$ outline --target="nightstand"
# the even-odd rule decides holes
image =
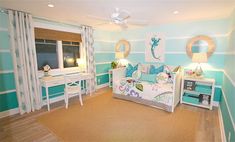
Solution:
[[[181,93],[181,98],[180,103],[186,104],[199,107],[206,108],[212,110],[214,94],[215,84],[215,80],[210,78],[196,78],[184,76],[182,80]]]

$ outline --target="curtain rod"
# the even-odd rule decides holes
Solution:
[[[5,9],[0,8],[0,12],[3,13],[9,14],[7,13],[9,12]]]
[[[23,11],[11,9],[7,9],[3,8],[0,7],[0,11],[1,13],[5,13],[8,14],[8,10],[21,12],[24,13],[30,14],[30,13]]]

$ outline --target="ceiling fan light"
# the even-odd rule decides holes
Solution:
[[[48,2],[48,7],[53,8],[55,6],[53,4],[49,3]]]

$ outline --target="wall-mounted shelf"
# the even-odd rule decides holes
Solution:
[[[183,79],[181,89],[181,103],[199,107],[206,108],[212,110],[213,101],[214,95],[215,81],[214,79],[204,78],[196,78],[188,77],[184,76]]]

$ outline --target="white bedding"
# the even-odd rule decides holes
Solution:
[[[114,86],[115,93],[117,94],[130,96],[152,101],[162,103],[166,105],[171,106],[172,105],[173,97],[172,98],[173,94],[173,84],[171,83],[160,84],[158,83],[152,83],[141,81],[136,81],[131,78],[123,78],[120,80],[115,82],[113,88]]]

